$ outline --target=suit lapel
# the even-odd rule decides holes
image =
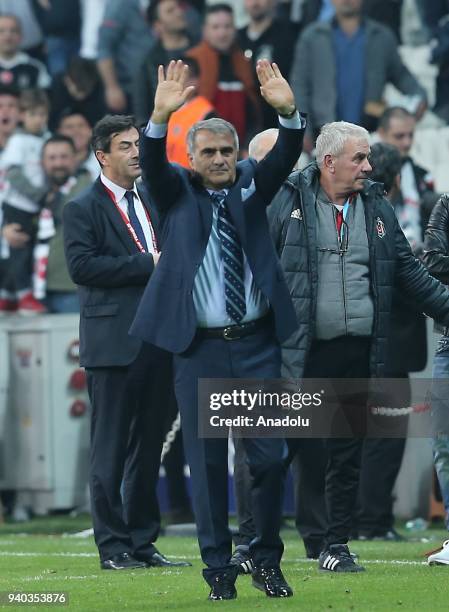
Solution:
[[[97,201],[99,204],[123,245],[130,254],[134,254],[138,252],[138,248],[128,231],[126,226],[117,208],[101,182],[100,178],[98,178],[95,185],[95,193]]]
[[[202,227],[202,232],[205,237],[206,235],[208,240],[211,231],[212,223],[213,212],[212,207],[213,205],[209,196],[208,192],[203,188],[196,192],[197,199],[200,215]]]

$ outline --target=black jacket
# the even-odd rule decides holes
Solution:
[[[440,198],[434,208],[429,220],[425,234],[423,261],[431,274],[445,284],[449,284],[449,194],[444,194]]]
[[[147,282],[154,269],[153,258],[150,253],[141,253],[132,239],[118,211],[98,178],[94,184],[64,207],[63,218],[66,259],[71,278],[78,286],[80,301],[80,364],[85,367],[128,366],[136,357],[141,347],[141,340],[130,336],[128,332]],[[139,187],[139,194],[148,211],[159,242],[158,223],[156,211],[149,207],[147,195]]]
[[[398,376],[408,372],[416,372],[424,369],[427,362],[427,333],[426,320],[422,313],[415,309],[413,303],[405,299],[401,292],[396,289],[393,293],[390,330],[386,364],[386,375]],[[434,190],[433,179],[428,171],[415,163],[410,157],[403,161],[410,161],[420,200],[420,210],[422,234],[422,242],[424,238],[424,231],[428,223],[430,215],[438,197]],[[397,215],[404,202],[400,192],[398,200],[392,202]],[[420,258],[422,253],[416,253]]]
[[[364,205],[370,257],[371,292],[374,304],[374,322],[370,361],[371,375],[382,376],[384,372],[390,322],[393,287],[397,287],[423,311],[435,318],[449,322],[449,293],[444,286],[432,279],[422,264],[413,255],[408,243],[399,226],[392,206],[383,196],[383,185],[367,181],[362,197]],[[293,173],[277,194],[268,210],[268,215],[272,234],[292,297],[299,325],[297,330],[283,345],[283,376],[298,378],[302,376],[305,362],[314,334],[318,276],[315,203],[319,182],[319,169],[313,162],[302,171]]]

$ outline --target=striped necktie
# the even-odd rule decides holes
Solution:
[[[143,229],[137,215],[134,204],[134,192],[129,190],[125,192],[125,197],[128,203],[128,215],[129,221],[131,225],[136,233],[137,237],[144,249],[148,252],[148,248]]]
[[[244,281],[243,256],[243,251],[233,222],[225,202],[226,193],[223,191],[211,193],[211,198],[218,206],[217,230],[221,243],[221,254],[223,263],[224,277],[225,301],[227,314],[238,324],[242,321],[246,313],[246,307]]]

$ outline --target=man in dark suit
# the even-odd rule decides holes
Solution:
[[[130,569],[150,566],[187,565],[168,561],[154,546],[160,527],[160,516],[156,493],[163,434],[164,410],[167,404],[171,378],[169,354],[129,336],[128,331],[145,286],[159,260],[160,252],[156,214],[148,207],[148,200],[135,182],[141,173],[139,162],[139,134],[131,117],[107,115],[95,125],[93,136],[93,148],[101,167],[101,173],[94,185],[67,204],[64,210],[65,251],[70,275],[79,288],[80,306],[80,362],[87,370],[89,397],[92,405],[90,471],[91,504],[95,538],[103,569]]]
[[[235,582],[238,568],[230,564],[232,541],[228,526],[227,471],[227,439],[204,439],[198,437],[198,378],[276,378],[280,376],[280,342],[297,327],[292,304],[269,234],[265,210],[300,155],[304,124],[296,109],[293,93],[276,65],[261,59],[257,69],[262,95],[280,116],[279,138],[271,153],[259,164],[251,159],[237,163],[238,139],[234,127],[224,120],[215,118],[193,124],[188,136],[189,159],[193,172],[168,163],[165,152],[166,125],[172,113],[184,103],[192,89],[185,86],[187,68],[180,62],[171,62],[165,75],[161,65],[153,113],[143,139],[142,163],[155,204],[166,213],[164,252],[143,296],[131,333],[174,353],[175,387],[181,414],[186,454],[190,466],[194,509],[202,558],[207,566],[202,573],[211,587],[210,600],[236,598]],[[254,482],[252,489],[256,535],[249,548],[255,565],[252,585],[273,597],[288,597],[293,594],[279,567],[284,545],[279,536],[284,476],[285,443],[282,439],[245,438],[245,446]]]

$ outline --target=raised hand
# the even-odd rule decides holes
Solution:
[[[169,64],[165,74],[163,65],[158,66],[158,85],[155,93],[154,106],[154,110],[151,118],[154,123],[167,123],[169,118],[172,113],[182,106],[194,90],[193,86],[185,86],[188,75],[188,66],[184,64],[181,60],[176,61],[172,60]]]
[[[260,84],[260,90],[261,94],[268,104],[269,104],[281,115],[289,115],[296,109],[294,95],[288,83],[281,73],[276,63],[271,63],[267,60],[262,59],[257,62],[256,70]]]

